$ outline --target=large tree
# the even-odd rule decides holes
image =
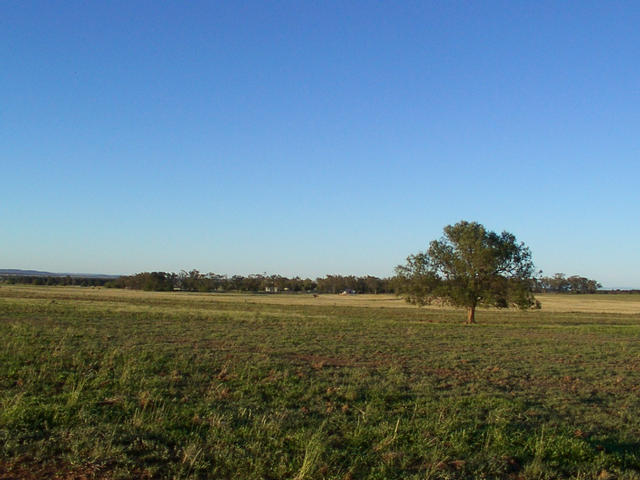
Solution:
[[[507,232],[499,234],[487,230],[480,223],[462,221],[454,225],[445,226],[443,238],[431,242],[427,251],[408,256],[406,264],[396,267],[398,293],[406,298],[408,302],[420,305],[425,305],[437,300],[450,305],[467,308],[467,323],[475,323],[475,311],[477,306],[491,306],[501,308],[516,306],[523,309],[539,305],[532,293],[534,268],[530,251],[522,242],[518,243],[514,235]]]

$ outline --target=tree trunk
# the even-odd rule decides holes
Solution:
[[[475,305],[473,306],[468,307],[467,318],[466,324],[474,324],[475,322]]]

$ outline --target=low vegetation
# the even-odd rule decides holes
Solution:
[[[536,292],[571,293],[576,294],[595,293],[603,286],[598,282],[579,275],[573,275],[568,277],[562,273],[557,273],[550,277],[542,277],[537,280],[535,286]]]
[[[151,291],[166,291],[219,292],[229,291],[242,292],[305,292],[330,293],[334,294],[346,291],[356,293],[389,293],[394,291],[393,280],[389,278],[382,279],[371,275],[358,277],[351,275],[328,275],[314,279],[297,277],[289,278],[279,275],[255,274],[246,276],[238,275],[229,276],[213,273],[204,274],[197,270],[191,270],[178,273],[156,272],[144,272],[133,275],[120,277],[106,284],[109,288],[124,288]]]
[[[478,325],[463,327],[464,312],[437,307],[414,308],[390,296],[287,295],[283,296],[145,292],[97,288],[10,286],[0,286],[0,478],[122,478],[369,479],[563,478],[640,479],[640,298],[631,295],[603,296],[552,296],[554,307],[537,311],[477,310]]]

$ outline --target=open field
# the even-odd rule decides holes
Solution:
[[[208,307],[209,305],[222,302],[234,303],[286,305],[372,307],[416,309],[397,296],[389,294],[338,295],[322,294],[316,297],[309,294],[257,294],[162,292],[149,292],[100,288],[54,287],[47,288],[25,285],[4,286],[15,292],[15,296],[26,298],[48,298],[54,295],[57,299],[78,300],[85,302],[95,301],[100,303],[111,302],[144,303],[146,298],[156,306],[163,304],[172,306],[185,305],[191,308]],[[537,294],[536,298],[540,300],[545,312],[625,313],[630,314],[640,314],[640,294],[611,294],[575,295]],[[430,306],[423,310],[443,309],[436,306]]]
[[[415,309],[390,296],[241,295],[134,292],[95,288],[2,286],[0,297],[0,478],[187,478],[296,479],[561,478],[640,479],[640,295],[540,296],[544,309],[530,312],[480,310],[477,315],[478,325],[462,326],[463,312],[441,308]]]

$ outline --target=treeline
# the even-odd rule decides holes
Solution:
[[[353,276],[331,275],[314,279],[296,277],[292,278],[276,275],[257,274],[245,276],[237,275],[229,276],[212,273],[203,274],[197,270],[177,273],[157,272],[144,272],[129,276],[123,276],[106,283],[106,287],[117,288],[123,288],[152,291],[171,291],[175,290],[199,292],[233,291],[254,292],[267,292],[274,293],[278,292],[337,293],[394,293],[393,280],[388,278],[380,278],[373,276],[365,276],[359,277]]]
[[[575,275],[567,277],[564,273],[557,273],[550,277],[542,277],[537,279],[535,283],[535,291],[542,293],[570,293],[579,294],[596,293],[602,286],[598,281]]]
[[[0,281],[9,284],[25,284],[38,285],[61,286],[103,286],[112,280],[108,278],[92,277],[62,276],[21,275],[0,275]]]
[[[22,284],[60,286],[100,286],[152,291],[172,291],[177,290],[197,292],[235,291],[248,292],[267,292],[271,293],[284,292],[328,293],[335,294],[346,292],[351,293],[397,293],[398,282],[396,278],[381,278],[373,276],[331,275],[314,279],[297,277],[289,278],[278,275],[255,274],[246,276],[238,275],[229,276],[212,273],[203,274],[197,270],[177,273],[157,272],[146,272],[116,278],[86,277],[55,275],[57,276],[27,275],[0,275],[0,281],[9,284]],[[598,290],[603,286],[595,280],[576,275],[570,276],[558,272],[552,276],[536,278],[533,283],[534,293],[571,293],[575,294],[598,293],[633,293],[638,291],[621,290],[617,291]]]

